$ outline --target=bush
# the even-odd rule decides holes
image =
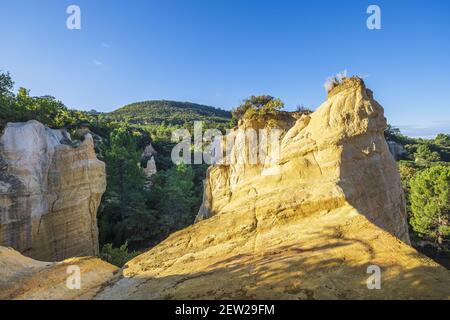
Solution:
[[[140,253],[136,252],[128,252],[127,242],[118,248],[113,248],[112,244],[108,243],[110,244],[105,244],[102,248],[100,255],[101,259],[119,267],[121,267],[127,262],[135,257]]]
[[[308,108],[303,105],[298,105],[296,108],[296,112],[299,112],[297,113],[308,115],[313,113],[313,110]]]
[[[432,148],[427,144],[422,144],[418,146],[416,151],[414,155],[416,162],[420,164],[427,164],[431,162],[436,162],[441,160],[441,158],[438,152],[432,150]]]

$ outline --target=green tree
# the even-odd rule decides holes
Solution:
[[[438,134],[434,140],[436,144],[446,147],[450,147],[450,134],[446,134],[440,133],[442,134]]]
[[[0,96],[10,96],[10,98],[13,94],[12,91],[14,83],[9,73],[2,73],[4,72],[0,73]]]
[[[13,98],[14,96],[12,92],[13,84],[14,84],[9,74],[10,73],[0,73],[0,130],[6,122],[12,117],[11,112],[13,108]]]
[[[419,170],[415,165],[413,162],[405,161],[400,161],[398,164],[399,171],[401,179],[402,187],[405,194],[405,197],[407,209],[408,213],[411,212],[410,193],[411,193],[410,188],[410,184],[411,180]]]
[[[135,138],[127,127],[122,127],[111,132],[110,137],[109,146],[104,147],[103,153],[105,158],[107,177],[107,188],[104,198],[103,204],[103,209],[100,215],[100,228],[101,242],[104,243],[110,242],[117,246],[121,245],[127,241],[132,248],[143,246],[148,238],[151,237],[154,231],[154,213],[146,207],[146,198],[147,194],[145,188],[146,177],[142,169],[139,164],[141,153],[137,148]]]
[[[412,215],[410,221],[413,230],[423,237],[431,239],[442,245],[444,241],[450,234],[449,217],[450,219],[450,167],[441,165],[435,165],[416,174],[411,180],[410,186],[411,188],[411,207]]]
[[[232,112],[232,118],[235,125],[238,121],[245,116],[246,117],[250,117],[255,114],[257,115],[272,114],[280,111],[284,107],[284,103],[279,99],[268,95],[252,96],[244,100],[243,103],[236,108]]]
[[[400,129],[389,124],[388,124],[384,132],[384,133],[386,140],[395,141],[397,136],[398,136],[401,134]]]
[[[140,253],[136,252],[129,252],[128,247],[128,243],[126,242],[119,247],[116,248],[115,249],[111,243],[105,244],[102,248],[100,254],[101,259],[106,261],[121,268],[125,263],[129,261],[135,257]]]
[[[195,194],[195,190],[194,181],[195,177],[193,168],[184,164],[179,164],[165,171],[162,171],[152,177],[152,184],[150,198],[151,207],[158,211],[158,217],[159,229],[161,233],[159,237],[163,238],[172,232],[185,227],[193,223],[196,214],[198,210],[198,199]]]
[[[420,144],[417,148],[415,153],[414,156],[417,163],[426,165],[430,163],[431,162],[436,162],[441,160],[440,156],[438,152],[432,150],[430,146],[427,144]]]

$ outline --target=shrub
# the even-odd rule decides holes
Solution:
[[[312,110],[308,108],[303,105],[298,105],[296,108],[296,112],[303,114],[308,115],[314,112],[312,111],[314,110]]]
[[[126,243],[121,246],[117,248],[113,248],[112,244],[110,242],[109,244],[105,244],[102,248],[100,255],[101,259],[119,267],[121,267],[127,262],[135,257],[140,253],[137,252],[128,252],[128,244]]]
[[[422,144],[418,146],[414,155],[416,162],[420,164],[426,164],[430,162],[436,162],[441,160],[440,156],[438,152],[432,150],[430,146],[427,144]]]

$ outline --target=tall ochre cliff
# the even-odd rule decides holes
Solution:
[[[284,114],[274,121],[253,119],[241,121],[238,127],[258,129],[268,124],[282,129],[279,158],[275,161],[263,160],[261,164],[246,163],[248,150],[235,132],[236,140],[227,159],[211,167],[208,172],[203,205],[196,224],[173,234],[159,245],[128,262],[120,278],[97,295],[98,299],[382,299],[425,299],[429,298],[448,299],[450,295],[450,282],[449,271],[423,256],[409,245],[404,199],[395,162],[388,150],[383,134],[386,124],[382,109],[360,78],[349,78],[329,92],[327,100],[312,114],[296,118]],[[381,289],[369,289],[367,285],[373,265],[381,269]],[[268,142],[267,149],[274,147]]]
[[[27,256],[35,259],[47,261],[56,261],[75,256],[97,255],[99,250],[97,223],[97,209],[106,186],[105,165],[96,158],[92,137],[88,134],[80,145],[74,146],[67,133],[62,130],[51,130],[35,120],[24,123],[8,123],[0,139],[0,245],[13,248]]]
[[[303,115],[298,119],[285,114],[272,120],[272,125],[281,130],[277,160],[272,157],[270,138],[260,165],[251,164],[249,141],[241,132],[249,128],[257,131],[267,126],[267,119],[244,119],[231,133],[234,137],[234,145],[229,154],[216,165],[210,168],[206,179],[204,200],[196,221],[198,221],[216,214],[233,214],[241,212],[254,212],[255,223],[262,219],[279,219],[289,214],[308,216],[322,210],[332,210],[345,205],[351,206],[376,225],[389,232],[409,244],[404,197],[396,163],[390,153],[383,134],[386,124],[383,109],[372,97],[372,92],[366,89],[362,80],[358,78],[346,78],[342,84],[330,91],[326,102],[311,115]],[[227,148],[225,140],[221,149]]]

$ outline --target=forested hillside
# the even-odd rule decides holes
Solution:
[[[159,124],[163,123],[171,125],[180,125],[194,121],[204,121],[208,123],[228,123],[231,117],[231,112],[209,106],[202,105],[188,102],[182,102],[162,100],[149,101],[139,102],[130,104],[110,113],[104,114],[105,119],[111,119],[119,121],[125,121],[129,123],[140,124]]]
[[[450,269],[450,227],[449,223],[450,215],[450,134],[439,134],[433,139],[410,138],[401,134],[400,130],[389,126],[385,132],[385,136],[389,143],[398,147],[397,161],[404,191],[409,220],[411,241],[417,249],[435,259]]]

